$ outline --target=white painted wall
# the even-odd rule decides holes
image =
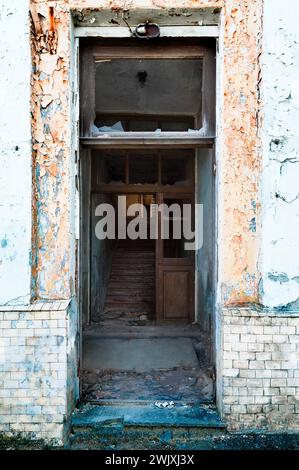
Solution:
[[[285,2],[278,0],[264,0],[264,38],[262,62],[262,76],[264,116],[263,131],[262,221],[263,231],[261,265],[262,281],[261,285],[262,301],[268,307],[282,306],[295,302],[299,297],[299,131],[299,30],[298,26],[299,8],[299,0],[289,0]],[[8,302],[23,303],[29,300],[30,288],[31,210],[31,146],[30,123],[30,72],[31,64],[29,43],[28,0],[19,2],[8,0],[0,0],[0,104],[1,108],[0,117],[0,305]]]
[[[261,291],[263,304],[270,307],[280,307],[289,304],[289,308],[299,309],[299,158],[298,154],[299,144],[299,30],[298,26],[299,10],[299,0],[289,0],[285,2],[278,0],[264,0],[264,32],[262,64],[262,77],[264,116],[263,131],[263,157],[262,202],[263,209],[262,220],[262,231],[263,235],[261,272],[262,276]]]
[[[31,64],[29,40],[29,0],[20,1],[0,0],[0,134],[0,304],[11,302],[23,304],[29,300],[30,286],[31,217],[31,140],[30,117],[30,78]]]

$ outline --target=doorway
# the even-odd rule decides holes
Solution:
[[[93,151],[91,155],[91,170],[92,174],[91,193],[91,307],[91,319],[95,320],[104,317],[136,312],[144,322],[145,317],[157,322],[178,322],[191,323],[194,319],[194,251],[185,250],[183,209],[189,205],[191,218],[194,221],[194,149],[154,149],[153,150],[107,151]],[[115,231],[109,239],[99,240],[95,233],[99,219],[95,214],[99,204],[110,204],[115,210]],[[133,232],[131,239],[128,232],[135,219],[135,205],[140,205],[139,222],[139,232],[144,227],[144,233]],[[125,226],[120,232],[118,225],[122,219]],[[163,224],[169,233],[163,233]],[[179,234],[174,233],[177,227]]]
[[[187,248],[193,239],[186,237],[185,222],[192,235],[199,220],[198,204],[203,204],[213,218],[213,169],[215,44],[210,41],[157,41],[151,44],[142,44],[132,39],[129,47],[127,42],[82,41],[81,98],[81,305],[83,324],[83,367],[82,378],[85,399],[97,403],[105,399],[161,400],[197,402],[213,400],[215,380],[213,362],[212,316],[213,290],[213,222],[208,225],[210,230],[202,250]],[[97,208],[110,206],[114,219],[113,236],[98,238],[97,229],[108,213]],[[127,236],[132,225],[139,236]]]

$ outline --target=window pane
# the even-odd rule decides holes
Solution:
[[[98,184],[125,184],[125,156],[123,152],[105,152],[94,150],[92,154],[93,161],[92,166],[92,175],[95,180]]]
[[[186,258],[191,256],[191,251],[185,249],[185,243],[192,240],[185,239],[185,234],[194,229],[193,224],[193,210],[190,212],[192,220],[189,219],[184,211],[184,205],[191,204],[191,199],[177,200],[179,199],[168,199],[164,198],[164,203],[168,208],[168,212],[164,212],[162,220],[163,256],[165,258]],[[188,232],[185,231],[189,228]]]
[[[192,184],[193,178],[194,168],[193,170],[194,160],[193,156],[195,151],[189,150],[172,150],[174,151],[162,152],[162,162],[161,181],[163,185],[176,185],[180,186]]]
[[[153,184],[158,182],[158,161],[156,155],[129,155],[129,184],[136,184],[140,183],[147,184],[145,183]]]

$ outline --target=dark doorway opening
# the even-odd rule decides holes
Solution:
[[[214,43],[191,44],[170,43],[131,47],[123,43],[121,48],[96,41],[82,46],[81,93],[81,300],[83,331],[82,383],[84,400],[96,403],[123,401],[127,400],[189,404],[213,400],[215,392],[212,339],[213,323],[212,313],[213,299],[213,221],[208,226],[207,240],[201,254],[187,249],[184,234],[177,238],[176,231],[178,226],[182,227],[185,217],[182,210],[179,216],[169,208],[174,204],[181,210],[189,205],[190,226],[194,229],[198,214],[195,204],[202,201],[213,219],[213,199],[214,71]],[[134,218],[127,210],[133,205],[143,205],[140,218],[145,225],[146,237],[132,239],[118,235],[122,212],[127,227]],[[114,210],[116,221],[116,236],[112,239],[98,239],[96,227],[103,214],[99,217],[97,207],[102,204],[110,205]],[[158,215],[155,238],[151,238],[151,220],[155,215],[157,205],[162,208]],[[168,238],[164,238],[165,220],[168,224]]]
[[[96,321],[104,321],[108,318],[123,318],[129,320],[131,315],[133,323],[139,318],[142,323],[147,321],[192,323],[194,319],[194,253],[185,249],[184,228],[184,208],[190,205],[190,216],[194,221],[194,149],[166,150],[157,149],[145,151],[140,150],[122,151],[93,151],[91,157],[92,186],[91,191],[91,320]],[[96,228],[99,218],[96,214],[97,208],[101,204],[110,204],[115,211],[115,232],[110,239],[99,240],[96,233]],[[139,229],[134,239],[130,239],[129,227],[134,221],[136,205],[141,205]],[[119,230],[120,219],[125,223],[125,232]],[[167,222],[168,233],[163,233],[163,227]],[[153,223],[156,230],[151,234]],[[179,236],[174,232],[179,227]]]

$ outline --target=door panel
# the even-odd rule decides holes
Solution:
[[[171,270],[164,267],[161,271],[163,290],[163,308],[164,320],[184,320],[188,321],[192,307],[192,302],[190,303],[192,294],[190,291],[190,286],[192,286],[192,273],[189,269],[174,271],[172,266]]]
[[[183,219],[174,213],[165,211],[163,214],[159,213],[159,236],[157,241],[156,256],[156,283],[157,301],[156,309],[158,322],[192,322],[194,318],[194,252],[185,250],[185,242],[182,229],[181,238],[177,239],[174,235],[174,224],[181,225],[181,229]],[[193,208],[193,196],[189,194],[184,195],[166,194],[158,194],[158,204],[164,204],[167,210],[174,202],[182,208],[184,204],[191,203]],[[169,229],[167,228],[168,238],[163,240],[163,233],[165,234],[165,227],[163,221],[167,220]],[[192,211],[192,220],[193,218],[193,209]]]

